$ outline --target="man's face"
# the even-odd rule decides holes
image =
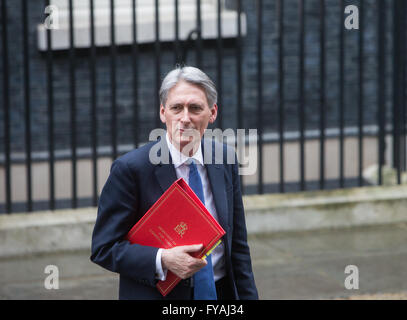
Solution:
[[[201,139],[208,124],[215,121],[217,114],[217,106],[215,103],[210,109],[204,90],[198,86],[184,81],[180,81],[168,92],[166,106],[160,105],[160,118],[162,122],[166,124],[167,130],[171,143],[181,151],[187,146],[191,147],[197,143]]]

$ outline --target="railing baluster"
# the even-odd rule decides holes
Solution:
[[[218,0],[217,5],[217,24],[218,36],[216,40],[216,59],[217,63],[216,66],[216,70],[218,94],[218,116],[216,120],[218,128],[222,128],[223,118],[222,120],[223,110],[223,105],[222,100],[223,100],[222,67],[223,61],[222,57],[223,57],[222,34],[222,5],[221,0]]]
[[[71,154],[72,172],[71,178],[72,180],[72,208],[77,208],[77,164],[76,141],[76,99],[75,76],[75,52],[74,33],[73,0],[69,0],[69,40],[70,44],[69,53],[69,65],[70,95],[70,121],[71,143],[71,148],[72,156]]]
[[[364,0],[360,0],[359,5],[359,26],[360,30],[358,34],[359,46],[359,51],[358,55],[359,66],[358,64],[359,69],[358,73],[359,79],[358,109],[358,139],[359,169],[358,182],[359,186],[363,186],[364,182],[363,181],[363,139],[364,133],[363,135],[364,114],[363,110],[364,106],[364,84],[363,80],[364,74],[364,34],[363,36],[364,28],[364,19],[363,17],[364,13],[363,6]]]
[[[242,4],[241,0],[237,0],[237,30],[236,61],[237,83],[237,129],[241,129],[243,128],[243,115],[242,98],[243,100],[242,91],[242,86],[243,88],[242,79],[242,50],[241,27],[241,20]],[[242,193],[244,193],[244,188],[242,176],[240,176],[240,182]]]
[[[133,77],[133,115],[134,145],[137,149],[139,142],[139,130],[138,132],[139,124],[139,119],[138,96],[138,60],[137,25],[137,18],[136,11],[137,5],[136,0],[132,0],[132,28],[133,34],[132,55]]]
[[[49,185],[50,189],[49,206],[50,210],[55,210],[55,157],[54,153],[55,149],[54,140],[54,102],[53,79],[53,62],[52,39],[52,34],[50,29],[47,29],[46,33],[47,35],[47,54],[46,59],[47,81],[47,105],[48,127],[48,141],[49,163]],[[50,2],[49,0],[45,0],[45,6],[48,6]]]
[[[325,189],[325,0],[320,0],[320,182],[319,180],[320,189]]]
[[[197,67],[202,69],[202,52],[203,48],[202,35],[202,27],[201,6],[201,0],[196,0],[196,7],[197,5],[196,12],[196,27],[197,31],[196,48],[196,59]]]
[[[161,70],[160,66],[161,56],[160,39],[160,35],[159,8],[159,0],[155,0],[155,93],[154,95],[155,99],[154,98],[155,107],[159,108],[160,104],[158,94],[160,87],[160,82]],[[161,123],[159,115],[157,111],[155,118],[155,124],[156,128],[157,128],[161,127]]]
[[[345,38],[344,29],[344,0],[340,0],[339,3],[340,10],[339,31],[339,111],[338,109],[339,117],[339,179],[339,187],[342,188],[344,187],[344,94],[345,96],[344,86],[345,78],[344,80],[345,60],[345,55],[344,42]]]
[[[5,171],[5,187],[6,209],[7,214],[12,212],[11,191],[10,150],[10,108],[9,75],[8,41],[7,14],[7,7],[6,0],[3,0],[1,5],[2,29],[2,44],[3,50],[2,54],[3,70],[3,91],[4,125],[4,142],[5,164],[4,163]]]
[[[406,113],[407,91],[407,41],[403,41],[402,53],[403,61],[403,74],[402,87],[403,89],[401,94],[402,96],[402,125],[402,143],[403,147],[402,158],[402,170],[406,172],[407,162],[406,164],[407,159],[406,132]],[[407,34],[407,5],[405,1],[403,1],[403,20],[402,29],[404,32],[402,37],[406,40]]]
[[[111,70],[110,68],[111,90],[111,128],[112,150],[112,158],[114,161],[117,157],[117,112],[116,89],[116,55],[115,32],[115,0],[110,0],[110,35],[111,39],[110,46],[110,62]]]
[[[175,36],[174,46],[175,64],[180,63],[180,50],[179,31],[179,2],[178,0],[174,0],[174,10],[175,20],[174,24]]]
[[[93,206],[96,206],[98,201],[98,157],[97,152],[98,138],[97,131],[98,133],[97,112],[97,102],[96,79],[96,62],[97,56],[96,56],[95,33],[94,4],[94,0],[90,0],[90,38],[91,42],[89,68],[90,66],[90,76],[91,110],[91,138],[92,150],[93,184],[93,191],[92,202]]]
[[[378,145],[379,143],[378,152],[379,167],[378,176],[378,184],[382,185],[383,181],[382,172],[382,168],[384,164],[385,140],[385,94],[386,90],[385,85],[385,37],[386,15],[382,14],[386,8],[384,0],[378,0],[378,8],[377,12],[378,20],[377,28],[378,36],[378,71],[377,91],[378,97],[378,120],[379,128]]]
[[[263,169],[263,122],[262,120],[264,116],[263,113],[263,58],[263,36],[262,38],[263,30],[263,0],[257,0],[257,41],[257,117],[258,139],[258,148],[259,152],[258,157],[258,194],[264,194]]]
[[[405,52],[403,52],[404,43],[406,40],[406,35],[405,30],[403,27],[403,21],[405,18],[405,1],[395,0],[393,4],[393,74],[393,167],[395,167],[397,172],[397,183],[401,185],[402,157],[404,153],[403,150],[406,146],[401,143],[403,142],[402,135],[402,126],[404,125],[403,114],[403,101],[404,91],[403,82],[404,74]]]
[[[27,15],[28,9],[28,0],[22,0],[22,8],[23,30],[22,42],[23,48],[23,58],[24,88],[24,102],[25,124],[25,144],[26,158],[25,162],[26,168],[26,179],[27,187],[26,185],[27,195],[27,211],[30,212],[33,210],[32,192],[32,164],[31,153],[32,149],[31,138],[31,125],[30,102],[31,98],[30,93],[30,73],[29,54],[28,31],[28,19]]]
[[[223,97],[222,73],[223,65],[223,61],[222,57],[223,57],[222,34],[222,23],[221,19],[222,15],[222,5],[221,0],[218,0],[217,3],[217,56],[217,81],[218,99],[218,103],[219,109],[218,107],[217,126],[222,129],[223,118],[222,120],[223,111],[222,109],[223,105],[222,101]]]
[[[284,162],[284,132],[285,128],[284,109],[284,48],[284,0],[277,0],[277,12],[279,25],[278,30],[278,44],[279,48],[278,55],[279,74],[278,78],[279,94],[278,92],[279,108],[279,125],[278,123],[279,131],[279,169],[280,177],[279,190],[281,193],[285,193],[284,173],[285,169]]]
[[[304,0],[299,0],[299,24],[300,28],[299,35],[299,112],[298,110],[299,115],[300,153],[300,190],[303,191],[306,189],[305,180],[305,138],[304,134],[305,126],[305,95],[304,88],[305,72],[304,68],[305,54],[305,19]]]

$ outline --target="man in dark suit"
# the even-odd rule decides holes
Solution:
[[[238,170],[238,164],[235,157],[233,163],[228,163],[230,148],[225,145],[202,138],[209,123],[213,123],[217,115],[217,92],[213,83],[205,73],[194,67],[175,68],[164,78],[160,91],[160,117],[162,122],[166,124],[166,135],[159,140],[149,143],[124,155],[113,162],[110,174],[101,194],[99,203],[98,214],[92,237],[92,261],[107,269],[120,274],[119,299],[164,299],[155,286],[159,279],[165,280],[166,272],[170,270],[183,279],[165,298],[170,299],[216,299],[220,300],[245,299],[259,299],[252,270]],[[134,224],[141,218],[175,180],[181,177],[185,179],[201,199],[208,210],[226,231],[222,244],[215,249],[206,261],[192,257],[190,253],[200,250],[202,245],[196,244],[165,249],[131,244],[124,238]],[[170,160],[170,162],[153,160],[157,155]],[[215,156],[220,153],[222,159],[215,161]]]

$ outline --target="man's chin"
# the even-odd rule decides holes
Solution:
[[[193,144],[194,142],[192,138],[190,137],[186,138],[183,138],[177,139],[177,144],[183,147],[187,146],[189,144]]]
[[[194,144],[195,146],[201,140],[197,139],[194,139],[189,136],[183,138],[183,137],[175,139],[175,141],[173,141],[174,146],[175,146],[180,150],[191,150],[191,152],[194,148]]]

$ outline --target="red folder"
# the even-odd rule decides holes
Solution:
[[[172,184],[150,209],[146,213],[132,228],[127,235],[126,239],[133,243],[142,245],[168,249],[176,246],[198,244],[203,244],[203,249],[192,254],[198,258],[204,258],[221,242],[220,238],[225,234],[224,230],[212,216],[184,179],[180,178]],[[181,279],[168,269],[166,280],[157,282],[157,287],[163,296],[166,296],[178,283]]]

